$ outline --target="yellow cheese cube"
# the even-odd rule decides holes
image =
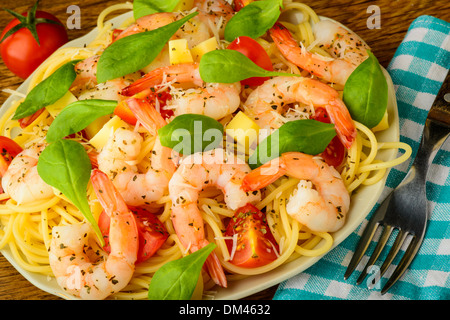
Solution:
[[[169,41],[169,51],[170,61],[172,65],[176,64],[185,63],[192,63],[193,59],[191,53],[189,49],[188,44],[186,39],[175,39],[177,40],[173,40]]]
[[[379,124],[378,124],[374,127],[372,129],[373,132],[382,131],[388,129],[389,127],[388,115],[387,111],[386,111],[382,119]]]
[[[118,116],[113,116],[110,120],[103,125],[103,126],[91,140],[89,141],[91,145],[95,147],[97,151],[100,151],[104,146],[114,131],[121,127],[127,128],[130,126],[125,122]]]
[[[260,127],[251,119],[247,115],[240,110],[233,119],[229,123],[226,128],[226,134],[235,140],[237,144],[238,152],[241,148],[248,156],[256,147],[258,142],[258,138]]]
[[[219,49],[218,42],[217,44],[217,39],[214,37],[211,38],[202,42],[191,49],[191,51],[194,61],[199,62],[202,56],[206,53],[215,50]]]
[[[63,109],[68,105],[78,100],[77,99],[69,90],[65,95],[53,104],[46,107],[47,110],[53,118],[57,118],[56,117],[61,111]]]
[[[99,118],[94,121],[85,128],[85,131],[87,135],[90,139],[94,137],[103,127],[108,121],[112,118],[111,115],[107,115]]]
[[[177,5],[173,11],[175,12],[184,11],[188,11],[192,9],[193,8],[194,0],[181,0]]]

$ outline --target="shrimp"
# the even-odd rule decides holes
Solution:
[[[1,180],[3,190],[15,201],[19,204],[22,204],[38,200],[45,199],[52,197],[54,194],[53,188],[42,180],[37,171],[37,165],[40,153],[44,150],[44,145],[35,145],[22,151],[12,160]]]
[[[110,225],[109,242],[111,250],[109,255],[93,248],[89,242],[89,235],[93,234],[91,226],[87,223],[53,227],[49,255],[50,265],[59,285],[68,292],[83,299],[104,299],[110,295],[123,289],[129,282],[133,275],[139,246],[138,233],[135,217],[105,174],[98,170],[94,170],[91,175],[91,180],[99,200],[105,211],[110,217]]]
[[[98,54],[78,62],[75,66],[75,71],[77,75],[70,89],[73,94],[77,96],[78,100],[93,99],[116,100],[121,101],[128,97],[126,97],[121,95],[121,90],[129,85],[140,77],[140,73],[135,73],[122,77],[108,81],[104,83],[97,83],[96,73],[97,75],[97,64],[100,57]]]
[[[320,81],[308,78],[298,77],[286,77],[282,76],[273,78],[268,80],[251,92],[243,106],[246,113],[254,118],[256,123],[261,127],[275,129],[279,128],[283,123],[279,116],[289,104],[298,102],[315,107],[324,107],[335,126],[338,136],[344,145],[349,149],[356,137],[356,129],[347,107],[339,97],[339,93],[334,89]]]
[[[181,64],[173,65],[156,69],[122,90],[122,94],[129,96],[136,94],[150,88],[160,85],[165,81],[172,82],[177,85],[182,84],[194,86],[194,88],[171,88],[172,99],[167,103],[166,108],[173,110],[175,116],[188,113],[202,114],[218,120],[236,111],[240,105],[241,100],[240,98],[241,86],[239,82],[230,84],[214,83],[204,83],[200,76],[198,63]]]
[[[317,44],[328,52],[333,58],[329,59],[307,51],[304,47],[300,47],[287,28],[280,23],[276,23],[270,30],[270,34],[280,52],[288,60],[301,68],[326,81],[342,85],[344,85],[346,81],[355,68],[368,57],[367,50],[371,50],[357,35],[334,22],[328,20],[324,20],[315,24],[313,29]]]
[[[215,30],[219,30],[219,34],[223,34],[224,27],[227,21],[231,18],[234,13],[232,6],[224,0],[217,0],[213,1],[203,0],[195,0],[194,7],[198,9],[199,15],[186,22],[174,35],[171,39],[186,39],[190,48],[208,39],[215,34]],[[128,36],[142,32],[154,30],[174,22],[186,16],[187,12],[162,12],[144,16],[138,19],[118,35],[114,40],[115,41]]]
[[[241,188],[241,184],[244,177],[250,170],[249,166],[237,157],[229,155],[222,149],[215,149],[201,153],[196,153],[185,157],[169,182],[169,193],[173,204],[171,218],[176,232],[183,246],[193,252],[207,245],[208,241],[205,237],[204,224],[202,216],[197,205],[199,193],[203,188],[214,186],[220,189],[224,194],[226,203],[229,208],[234,210],[248,203],[254,203],[260,200],[260,192],[254,192],[246,193]],[[206,265],[212,279],[222,287],[227,287],[227,282],[222,267],[216,255],[212,253],[207,260]]]
[[[350,204],[350,196],[339,174],[334,167],[328,165],[320,158],[298,152],[288,152],[254,170],[244,177],[242,184],[245,191],[251,191],[258,190],[265,187],[282,176],[287,175],[300,180],[298,187],[289,200],[286,206],[286,210],[294,219],[303,224],[313,231],[326,232],[334,232],[340,229],[344,224]]]
[[[227,1],[223,0],[217,0],[213,1],[207,0],[195,0],[194,5],[200,12],[198,19],[202,21],[209,26],[212,33],[216,33],[212,30],[218,30],[218,36],[223,38],[223,35],[226,24],[233,16],[235,12],[233,8]]]
[[[176,168],[175,164],[177,160],[176,156],[172,154],[172,150],[161,145],[159,138],[156,139],[150,158],[151,165],[145,173],[139,173],[136,161],[140,153],[143,141],[141,134],[136,131],[123,128],[118,128],[108,140],[106,144],[97,156],[98,168],[109,176],[117,189],[128,205],[135,206],[149,205],[158,200],[167,193],[169,180]],[[137,107],[143,114],[147,115],[145,124],[154,135],[157,129],[166,123],[161,116],[151,105],[144,100],[132,99],[126,100],[128,104],[134,111]],[[159,120],[151,120],[152,117]],[[142,120],[141,114],[139,119]]]
[[[137,19],[135,23],[131,25],[119,34],[114,40],[115,41],[128,36],[147,31],[154,30],[174,22],[184,17],[187,14],[180,12],[162,12],[140,17],[142,18]],[[196,19],[192,19],[185,23],[183,27],[178,30],[171,39],[180,39],[182,38],[187,40],[189,46],[192,47],[211,37],[208,26]]]

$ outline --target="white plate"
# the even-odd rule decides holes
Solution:
[[[320,260],[322,256],[316,257],[301,257],[289,263],[285,264],[270,272],[230,283],[228,288],[218,288],[215,298],[220,299],[233,300],[243,298],[263,290],[279,283],[305,270]],[[387,172],[383,180],[372,186],[361,186],[351,199],[351,205],[347,220],[343,228],[333,234],[334,240],[333,248],[338,245],[352,233],[361,223],[371,210],[380,196],[384,186]],[[74,299],[74,297],[66,293],[59,287],[54,278],[51,278],[24,270],[15,260],[8,248],[1,250],[5,258],[29,281],[34,285],[42,290],[65,299]],[[399,141],[399,123],[397,106],[394,88],[392,81],[388,73],[383,69],[385,75],[387,80],[389,92],[388,99],[389,129],[376,134],[378,141]],[[63,47],[83,47],[84,43],[89,43],[96,37],[96,28],[93,31],[82,37],[68,43]],[[392,149],[379,152],[381,160],[390,160],[395,158],[398,150]],[[8,109],[16,98],[12,96],[5,101],[0,111],[0,116]],[[110,20],[116,26],[132,15],[131,13],[127,13]],[[22,93],[26,93],[30,80],[31,76],[16,90]]]

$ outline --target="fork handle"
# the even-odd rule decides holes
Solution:
[[[425,189],[425,185],[427,173],[437,152],[448,137],[450,132],[450,114],[448,96],[449,92],[449,80],[450,74],[448,74],[434,102],[427,119],[425,125],[421,142],[415,159],[407,175],[403,181],[402,184],[418,179],[421,183],[420,183]]]

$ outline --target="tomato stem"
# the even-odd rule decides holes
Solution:
[[[6,11],[12,15],[17,19],[18,19],[20,23],[8,31],[3,37],[0,41],[0,45],[6,38],[23,28],[27,28],[31,33],[33,37],[37,42],[40,47],[40,43],[36,28],[37,24],[46,23],[63,25],[59,22],[48,19],[42,18],[36,18],[36,13],[39,2],[39,0],[37,0],[33,7],[28,11],[26,16],[25,16],[6,8],[2,8]]]

